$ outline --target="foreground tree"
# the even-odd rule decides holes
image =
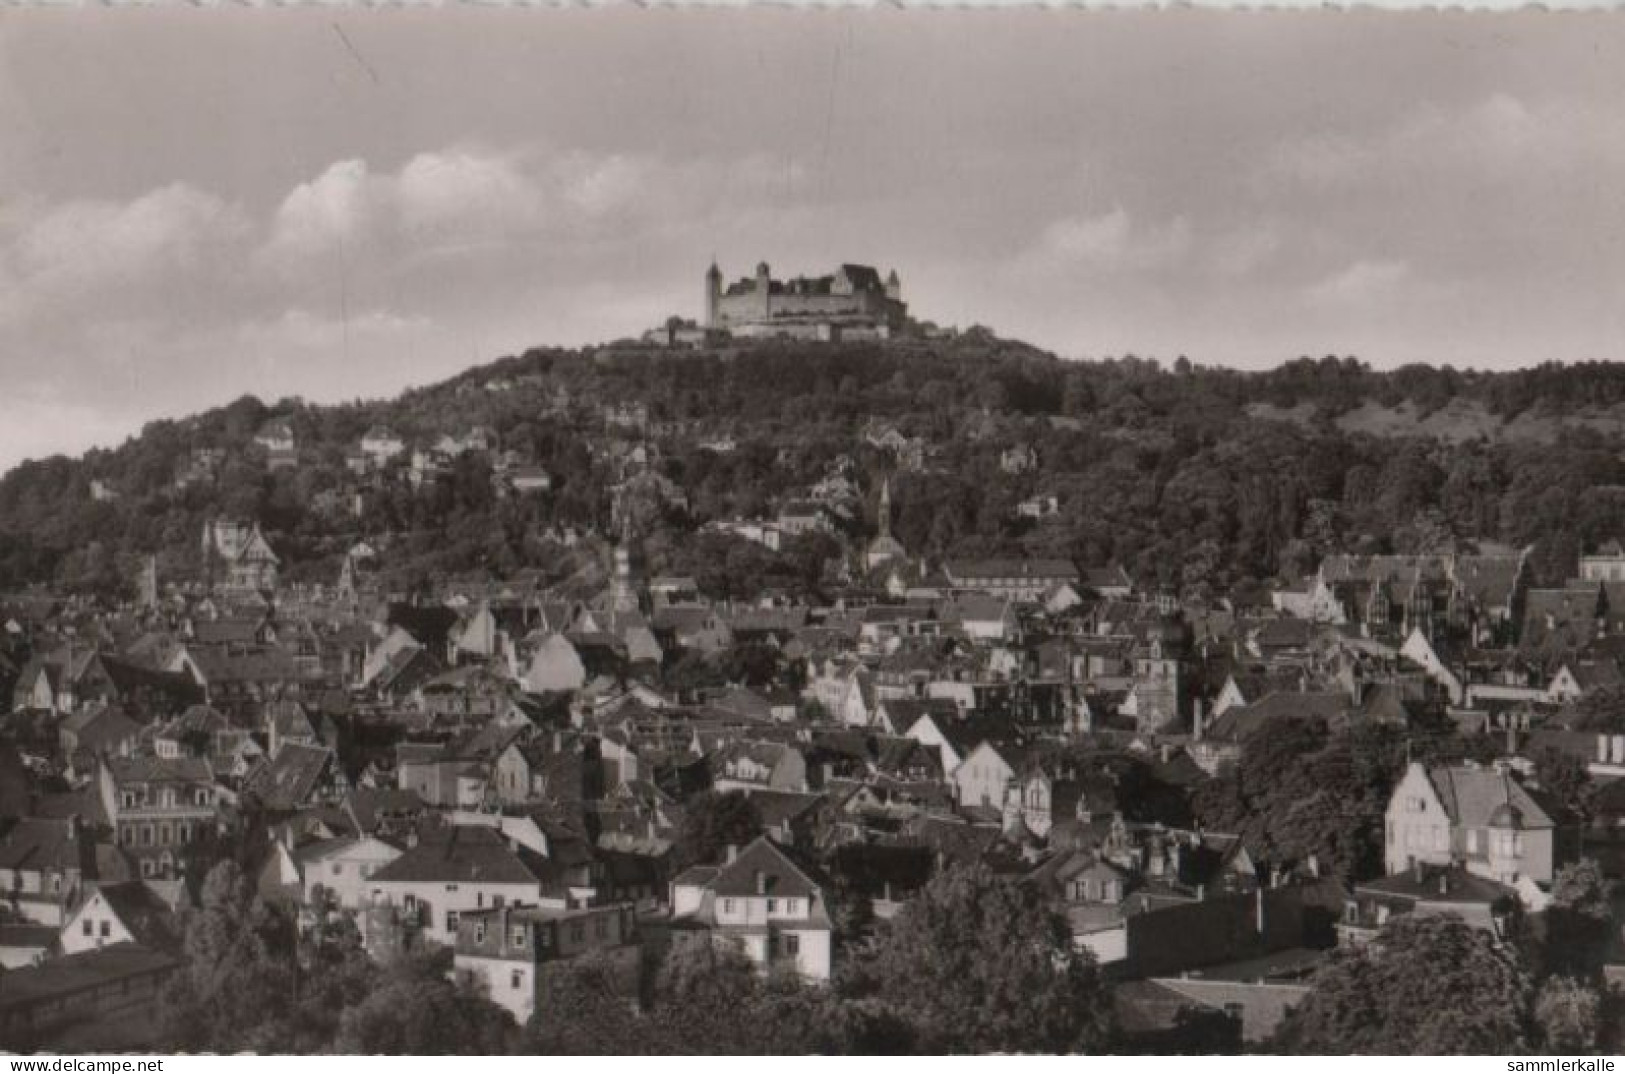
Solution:
[[[729,844],[742,847],[763,832],[760,813],[747,794],[737,791],[719,793],[707,791],[692,798],[687,804],[674,850],[674,856],[682,866],[719,860]]]
[[[635,996],[631,995],[621,972],[605,957],[589,954],[560,964],[539,983],[543,993],[543,1000],[525,1028],[524,1048],[527,1053],[560,1055],[643,1054],[651,1052],[649,1028],[642,1015],[633,1009]]]
[[[226,1052],[284,1050],[294,984],[293,961],[276,953],[292,950],[294,938],[293,924],[258,898],[252,883],[234,861],[227,860],[213,867],[203,883],[199,907],[183,913],[183,965],[161,995],[159,1014],[164,1039],[178,1050]]]
[[[883,932],[870,959],[860,971],[861,982],[912,1031],[918,1050],[927,1053],[1084,1052],[1103,1048],[1109,1035],[1109,999],[1091,957],[1074,949],[1066,922],[1046,907],[1031,888],[998,880],[985,870],[954,867],[934,877]]]
[[[1545,1049],[1554,1053],[1585,1053],[1597,1047],[1601,1027],[1603,1000],[1597,991],[1568,977],[1550,977],[1541,987],[1534,1004],[1534,1018],[1539,1028]]]
[[[1550,903],[1543,915],[1542,969],[1547,973],[1572,976],[1584,981],[1599,979],[1606,954],[1612,919],[1611,886],[1594,859],[1582,859],[1563,867],[1553,879]]]
[[[332,1050],[341,1054],[389,1054],[467,1055],[506,1054],[516,1034],[511,1016],[483,995],[445,976],[445,959],[417,956],[404,958],[386,968],[381,983],[365,999],[343,1012]]]
[[[1530,981],[1511,953],[1500,947],[1488,933],[1451,916],[1404,915],[1392,921],[1365,948],[1338,950],[1315,978],[1311,992],[1283,1023],[1275,1038],[1278,1049],[1290,1053],[1331,1054],[1510,1054],[1527,1049],[1530,1043],[1529,1021]]]

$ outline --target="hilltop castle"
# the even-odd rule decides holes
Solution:
[[[743,338],[854,339],[886,339],[908,324],[907,306],[901,299],[901,285],[895,270],[883,280],[871,266],[844,264],[832,275],[779,280],[772,278],[767,263],[758,264],[754,277],[746,277],[724,287],[722,272],[714,262],[705,275],[705,328]]]
[[[941,331],[910,319],[897,273],[893,270],[883,279],[873,266],[843,263],[832,275],[774,280],[767,263],[759,263],[754,274],[725,285],[722,271],[714,262],[705,274],[705,313],[701,321],[673,317],[642,335],[642,343],[660,346],[700,346],[729,339],[786,339],[834,342],[891,339],[906,335],[929,334]]]

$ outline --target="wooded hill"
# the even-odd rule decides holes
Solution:
[[[203,519],[219,516],[259,519],[293,580],[333,581],[344,550],[362,536],[388,547],[387,566],[407,586],[452,573],[504,574],[523,567],[567,573],[550,530],[607,526],[612,486],[629,473],[625,449],[639,441],[655,448],[650,469],[686,495],[687,506],[661,501],[639,517],[651,569],[685,569],[722,596],[749,596],[751,588],[817,586],[824,545],[777,554],[691,533],[709,519],[764,516],[849,460],[852,479],[866,498],[847,533],[856,541],[873,533],[880,475],[893,473],[894,533],[914,555],[1064,554],[1085,567],[1122,563],[1141,581],[1197,594],[1257,592],[1259,582],[1308,570],[1335,550],[1424,551],[1488,540],[1533,549],[1535,580],[1552,584],[1571,573],[1581,548],[1625,533],[1625,368],[1601,363],[1486,374],[1415,366],[1380,373],[1350,358],[1302,359],[1256,374],[1132,358],[1072,363],[976,329],[952,340],[901,344],[775,344],[702,351],[617,346],[581,351],[534,349],[389,400],[328,406],[247,398],[190,418],[153,422],[119,448],[25,463],[0,479],[0,589],[39,583],[114,596],[128,591],[139,557],[156,552],[166,578],[193,569]],[[491,479],[493,457],[469,453],[414,490],[404,463],[361,479],[346,469],[345,459],[372,426],[386,426],[414,446],[484,425],[498,434],[501,449],[550,473],[550,494],[501,497]],[[279,418],[297,435],[299,465],[272,471],[254,435]],[[924,445],[924,461],[910,468],[863,437],[888,426]],[[209,479],[176,484],[201,448],[224,452]],[[1016,504],[1037,494],[1056,496],[1060,512],[1039,520],[1017,517]],[[1004,451],[1031,446],[1038,464],[1017,474],[1000,467]]]

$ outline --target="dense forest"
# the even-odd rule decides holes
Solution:
[[[627,444],[647,442],[654,485],[683,491],[680,498],[654,496],[638,525],[652,568],[682,568],[725,597],[766,586],[816,586],[821,548],[792,547],[784,556],[719,538],[691,539],[706,520],[759,516],[843,466],[868,500],[848,525],[854,540],[873,533],[880,476],[891,473],[895,534],[913,554],[1027,553],[1069,556],[1085,567],[1121,563],[1142,581],[1196,595],[1258,592],[1262,583],[1307,572],[1329,551],[1428,551],[1489,541],[1532,549],[1536,582],[1560,581],[1584,547],[1625,533],[1625,368],[1596,364],[1489,373],[1415,366],[1379,372],[1351,358],[1303,359],[1257,373],[1135,358],[1073,363],[975,330],[950,341],[885,345],[773,344],[699,352],[618,346],[585,351],[531,350],[391,400],[316,407],[294,398],[270,404],[248,397],[191,418],[153,422],[120,447],[24,463],[0,480],[0,588],[42,583],[112,595],[127,591],[140,556],[157,552],[165,577],[183,578],[194,561],[202,520],[220,515],[260,520],[292,580],[332,581],[342,554],[359,536],[382,542],[401,585],[453,574],[568,573],[568,559],[554,539],[562,527],[607,527],[612,487],[628,477]],[[416,445],[481,424],[497,432],[502,450],[548,470],[554,486],[545,496],[499,496],[489,455],[464,454],[431,481],[413,487],[404,463],[358,480],[344,462],[366,430],[381,423]],[[279,417],[298,435],[300,465],[271,471],[253,435]],[[924,460],[909,466],[864,442],[863,431],[888,427],[925,444]],[[224,452],[206,481],[176,482],[200,448]],[[1020,518],[1015,505],[1037,493],[1056,496],[1060,511],[1042,519]],[[1031,446],[1038,464],[1018,474],[1000,469],[1002,451]],[[646,429],[605,421],[612,405],[645,407]]]

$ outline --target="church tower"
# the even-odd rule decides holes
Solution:
[[[885,289],[886,297],[894,301],[901,301],[901,284],[897,273],[894,268],[888,275],[885,281]]]
[[[139,579],[138,590],[138,605],[145,610],[157,609],[159,602],[159,593],[157,573],[157,556],[149,555],[144,562]]]
[[[719,306],[722,288],[722,274],[714,259],[706,275],[705,328],[714,329],[718,328]]]
[[[609,610],[618,613],[635,613],[641,610],[638,579],[635,572],[633,556],[632,513],[626,504],[618,502],[621,526],[619,541],[614,545],[612,554],[613,570],[609,598]]]
[[[888,478],[883,482],[877,512],[878,535],[870,544],[864,556],[864,563],[871,570],[895,560],[904,560],[908,553],[892,534],[891,523],[892,509]]]

